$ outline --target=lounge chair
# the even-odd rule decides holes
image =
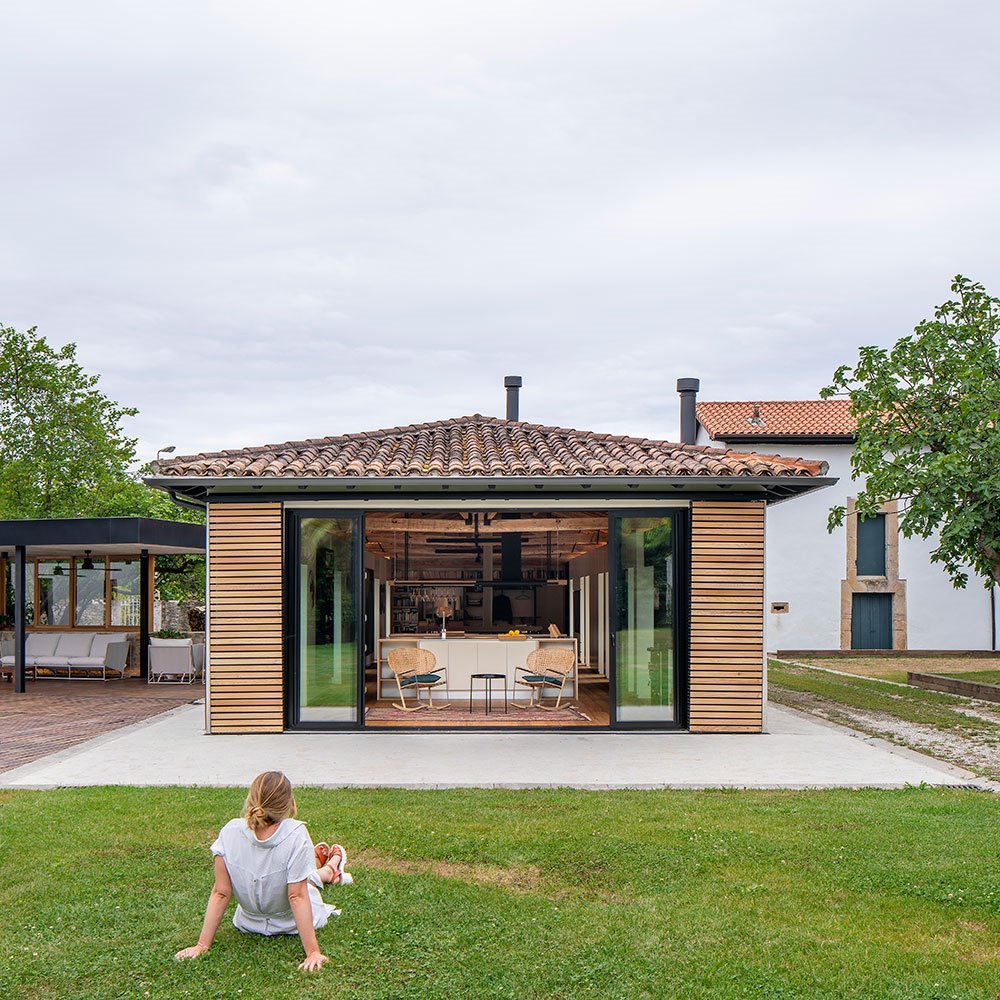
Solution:
[[[436,657],[428,650],[417,648],[397,648],[390,651],[387,658],[390,669],[393,673],[398,686],[401,704],[392,703],[394,707],[406,712],[413,712],[425,709],[443,710],[449,707],[448,703],[441,705],[433,705],[433,689],[444,686],[446,695],[451,696],[448,687],[447,667],[437,667]],[[406,700],[406,691],[412,692],[416,705],[407,706]],[[428,698],[427,703],[420,703],[420,690],[427,690]]]
[[[546,648],[541,647],[528,654],[525,667],[516,667],[514,674],[514,697],[513,704],[518,708],[525,709],[534,707],[547,711],[556,711],[568,704],[562,700],[567,681],[572,677],[575,666],[575,654],[573,650],[563,647]],[[555,705],[547,706],[541,704],[545,688],[557,689]],[[530,692],[527,704],[519,704],[516,699],[518,685],[528,687]]]
[[[204,644],[194,644],[191,639],[166,639],[154,637],[150,639],[147,683],[165,683],[192,684],[203,674],[205,648]]]

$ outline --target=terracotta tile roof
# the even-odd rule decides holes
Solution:
[[[178,457],[158,465],[158,475],[180,477],[372,477],[635,476],[761,476],[812,477],[826,474],[826,463],[732,451],[538,425],[477,415],[441,421],[258,447]]]
[[[696,403],[697,418],[712,439],[740,439],[853,438],[856,427],[855,418],[850,414],[850,400],[835,399],[829,400],[707,401]]]

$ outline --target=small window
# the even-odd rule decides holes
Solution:
[[[856,567],[859,576],[873,576],[884,577],[886,573],[886,537],[885,514],[879,514],[868,518],[858,518]]]

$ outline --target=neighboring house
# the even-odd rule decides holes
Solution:
[[[507,419],[477,415],[368,432],[181,457],[160,464],[147,482],[188,503],[208,509],[208,624],[207,727],[211,733],[355,728],[396,724],[401,682],[386,659],[400,647],[433,654],[437,674],[447,667],[448,686],[435,693],[452,711],[420,711],[406,723],[436,726],[510,723],[504,715],[473,714],[470,701],[484,672],[512,684],[512,699],[526,695],[514,684],[531,651],[560,647],[577,668],[569,690],[574,708],[549,714],[526,708],[509,714],[525,724],[757,733],[764,724],[764,509],[769,502],[797,499],[831,483],[823,460],[787,459],[531,424],[517,419],[518,377],[507,377]],[[523,635],[503,642],[513,627]]]
[[[887,503],[878,517],[860,521],[852,511],[859,484],[852,482],[850,461],[855,441],[855,423],[847,400],[768,400],[764,401],[701,401],[696,404],[697,426],[687,437],[696,443],[791,456],[803,453],[829,464],[829,476],[838,478],[835,487],[768,510],[766,603],[767,648],[834,650],[863,648],[985,650],[996,648],[994,595],[973,575],[964,591],[953,587],[943,568],[929,559],[935,539],[905,538],[900,534],[898,504]],[[827,532],[827,512],[838,503],[849,509],[844,527]]]

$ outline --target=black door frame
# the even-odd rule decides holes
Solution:
[[[610,641],[609,687],[610,729],[617,731],[683,730],[688,728],[689,708],[690,597],[691,548],[690,541],[690,509],[686,507],[616,509],[608,511],[609,578],[608,621]],[[620,721],[617,716],[617,652],[618,566],[619,534],[616,521],[625,517],[650,518],[668,516],[672,519],[672,554],[674,589],[674,625],[673,629],[674,661],[674,720],[659,722],[637,721]]]
[[[284,657],[285,694],[284,721],[286,730],[326,732],[347,731],[377,732],[478,731],[496,731],[496,727],[455,727],[444,725],[414,727],[364,726],[366,681],[364,641],[365,619],[372,611],[365,600],[364,534],[365,512],[356,508],[285,508],[285,532],[283,582],[285,598]],[[657,507],[601,509],[608,516],[608,619],[610,660],[608,674],[609,726],[573,726],[573,732],[638,732],[683,730],[688,727],[690,619],[690,511],[689,507],[666,506]],[[673,522],[673,559],[675,590],[674,666],[675,720],[668,722],[622,722],[617,719],[616,619],[618,538],[613,519],[624,517],[656,517],[669,516]],[[300,676],[298,628],[301,613],[298,574],[302,519],[323,518],[353,519],[354,523],[353,554],[356,569],[353,582],[357,642],[356,719],[344,722],[300,720]],[[566,726],[505,727],[503,731],[566,732]],[[582,501],[565,511],[595,510]],[[395,513],[393,509],[378,513]],[[571,587],[567,599],[572,600]]]
[[[285,597],[284,652],[285,698],[284,714],[286,730],[307,731],[354,731],[364,728],[364,616],[368,612],[364,600],[364,515],[362,511],[325,508],[286,508],[283,580]],[[314,518],[349,519],[354,522],[354,536],[352,540],[352,557],[354,562],[353,587],[357,660],[355,720],[346,721],[304,721],[300,720],[301,698],[298,628],[301,613],[299,575],[301,520]]]

